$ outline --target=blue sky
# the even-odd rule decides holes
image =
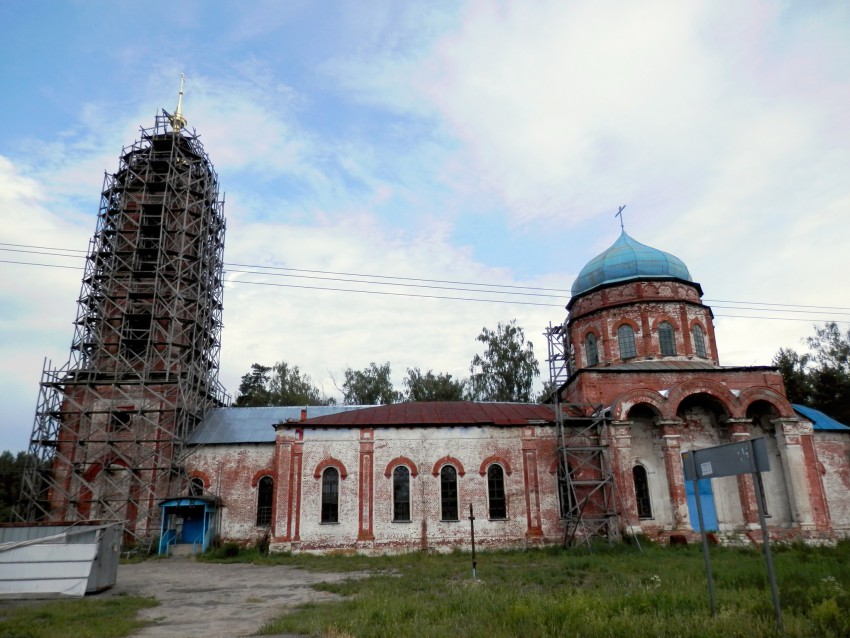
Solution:
[[[67,359],[83,260],[78,252],[62,256],[12,252],[15,244],[83,252],[93,231],[104,171],[115,171],[119,152],[161,108],[174,109],[180,73],[186,74],[185,112],[219,172],[228,223],[225,262],[293,268],[288,278],[227,272],[221,378],[232,393],[252,362],[299,364],[331,396],[344,368],[391,361],[398,387],[409,365],[465,376],[481,327],[516,318],[544,360],[543,326],[563,321],[569,287],[583,265],[613,242],[620,231],[614,212],[624,203],[626,228],[634,238],[683,258],[714,310],[722,364],[768,364],[779,346],[799,348],[815,322],[850,319],[848,216],[850,212],[850,9],[846,2],[793,3],[767,2],[490,2],[212,2],[5,2],[0,5],[0,209],[0,307],[0,435],[4,449],[23,449],[31,426],[43,358],[60,365]],[[544,288],[548,298],[306,279],[307,270]],[[256,285],[252,282],[495,299],[478,302]]]

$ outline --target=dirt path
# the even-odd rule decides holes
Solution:
[[[287,607],[307,602],[334,599],[334,594],[312,590],[310,585],[320,582],[334,582],[360,576],[356,574],[317,573],[281,566],[257,566],[246,564],[215,564],[174,557],[119,566],[116,586],[100,596],[128,594],[155,596],[160,603],[157,607],[141,611],[139,615],[154,622],[133,637],[143,638],[234,638],[252,634]]]

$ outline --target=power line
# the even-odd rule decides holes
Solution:
[[[365,277],[373,279],[426,282],[430,284],[437,283],[523,290],[547,291],[569,296],[569,291],[565,289],[489,283],[458,280],[447,280],[371,274],[340,271],[329,271],[249,264],[223,262],[227,271],[256,274],[266,274],[276,276],[274,272],[254,272],[258,270],[284,271],[289,272],[323,274],[347,277]],[[764,302],[751,301],[719,300],[704,298],[704,302],[712,304],[720,303],[745,304],[783,308],[806,308],[824,310],[843,310],[850,311],[850,307]],[[86,256],[88,252],[78,249],[57,248],[23,244],[0,243],[0,247],[5,246],[10,246],[18,248],[30,248],[49,251],[61,251]],[[54,252],[32,252],[38,254],[62,257],[69,257],[74,255],[61,255]],[[28,253],[29,251],[0,248],[0,251],[21,252]],[[358,283],[379,283],[381,282],[361,281],[345,279],[336,281],[354,281]],[[249,268],[253,271],[237,270],[239,268]],[[26,264],[29,262],[6,262]],[[540,295],[554,297],[560,295]],[[48,266],[51,264],[36,264]]]
[[[233,263],[228,265],[253,269],[226,268],[225,273],[234,273],[297,278],[321,281],[339,282],[407,288],[418,288],[462,292],[478,292],[486,294],[555,298],[561,296],[534,292],[518,292],[522,290],[561,292],[567,294],[565,290],[537,287],[486,283],[353,273],[336,271],[325,271]],[[251,281],[237,278],[224,279],[225,283],[257,285],[311,290],[449,300],[551,307],[563,307],[562,303],[552,304],[521,301],[513,299],[485,298],[421,294],[372,290]],[[832,311],[827,314],[846,316],[850,313],[834,311],[850,310],[846,307],[723,300],[718,303],[739,304],[735,306],[712,306],[732,311],[743,310],[814,315],[824,311]],[[0,251],[15,252],[62,257],[85,257],[87,253],[81,250],[18,244],[0,243]],[[758,319],[812,321],[830,321],[821,317],[777,317],[716,314],[720,317]],[[80,270],[79,267],[54,264],[0,259],[0,263]],[[381,280],[374,281],[359,279],[329,277],[289,273],[311,273],[339,275],[343,277],[366,277]],[[438,283],[479,286],[489,288],[484,290],[451,286],[430,285]],[[401,282],[431,282],[421,284],[401,283]],[[56,250],[75,254],[57,254]],[[830,319],[840,324],[848,321]],[[796,310],[796,308],[804,308],[812,310]],[[16,248],[1,248],[9,245]],[[713,300],[704,299],[708,304]],[[768,308],[752,306],[768,306]]]

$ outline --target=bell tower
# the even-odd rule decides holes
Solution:
[[[29,520],[123,520],[127,542],[138,541],[158,533],[158,500],[186,490],[183,468],[188,438],[207,410],[228,402],[218,378],[222,308],[222,274],[225,222],[216,173],[195,131],[188,130],[182,112],[183,76],[176,111],[156,116],[153,128],[141,128],[139,139],[121,151],[116,172],[105,174],[95,232],[89,244],[68,362],[55,369],[48,363],[43,371],[29,450],[32,462],[25,475],[20,512]]]

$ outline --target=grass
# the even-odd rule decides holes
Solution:
[[[376,558],[349,556],[263,556],[244,551],[232,558],[267,564],[282,564],[323,571],[370,571],[371,577],[317,586],[342,596],[341,600],[302,606],[266,625],[260,634],[290,633],[332,637],[416,635],[423,638],[453,635],[488,638],[554,636],[777,637],[763,554],[752,548],[712,548],[719,613],[715,619],[710,614],[702,554],[698,546],[675,548],[645,547],[643,554],[628,546],[604,546],[589,553],[557,548],[523,551],[481,553],[478,562],[478,580],[471,579],[470,554],[433,555],[420,553]],[[786,636],[850,637],[850,541],[833,548],[778,547],[774,550]]]
[[[0,638],[66,638],[70,636],[77,638],[116,638],[128,635],[145,626],[146,622],[137,618],[138,610],[158,605],[154,598],[131,596],[118,596],[111,598],[86,598],[40,602],[25,606],[4,608],[0,609]]]

